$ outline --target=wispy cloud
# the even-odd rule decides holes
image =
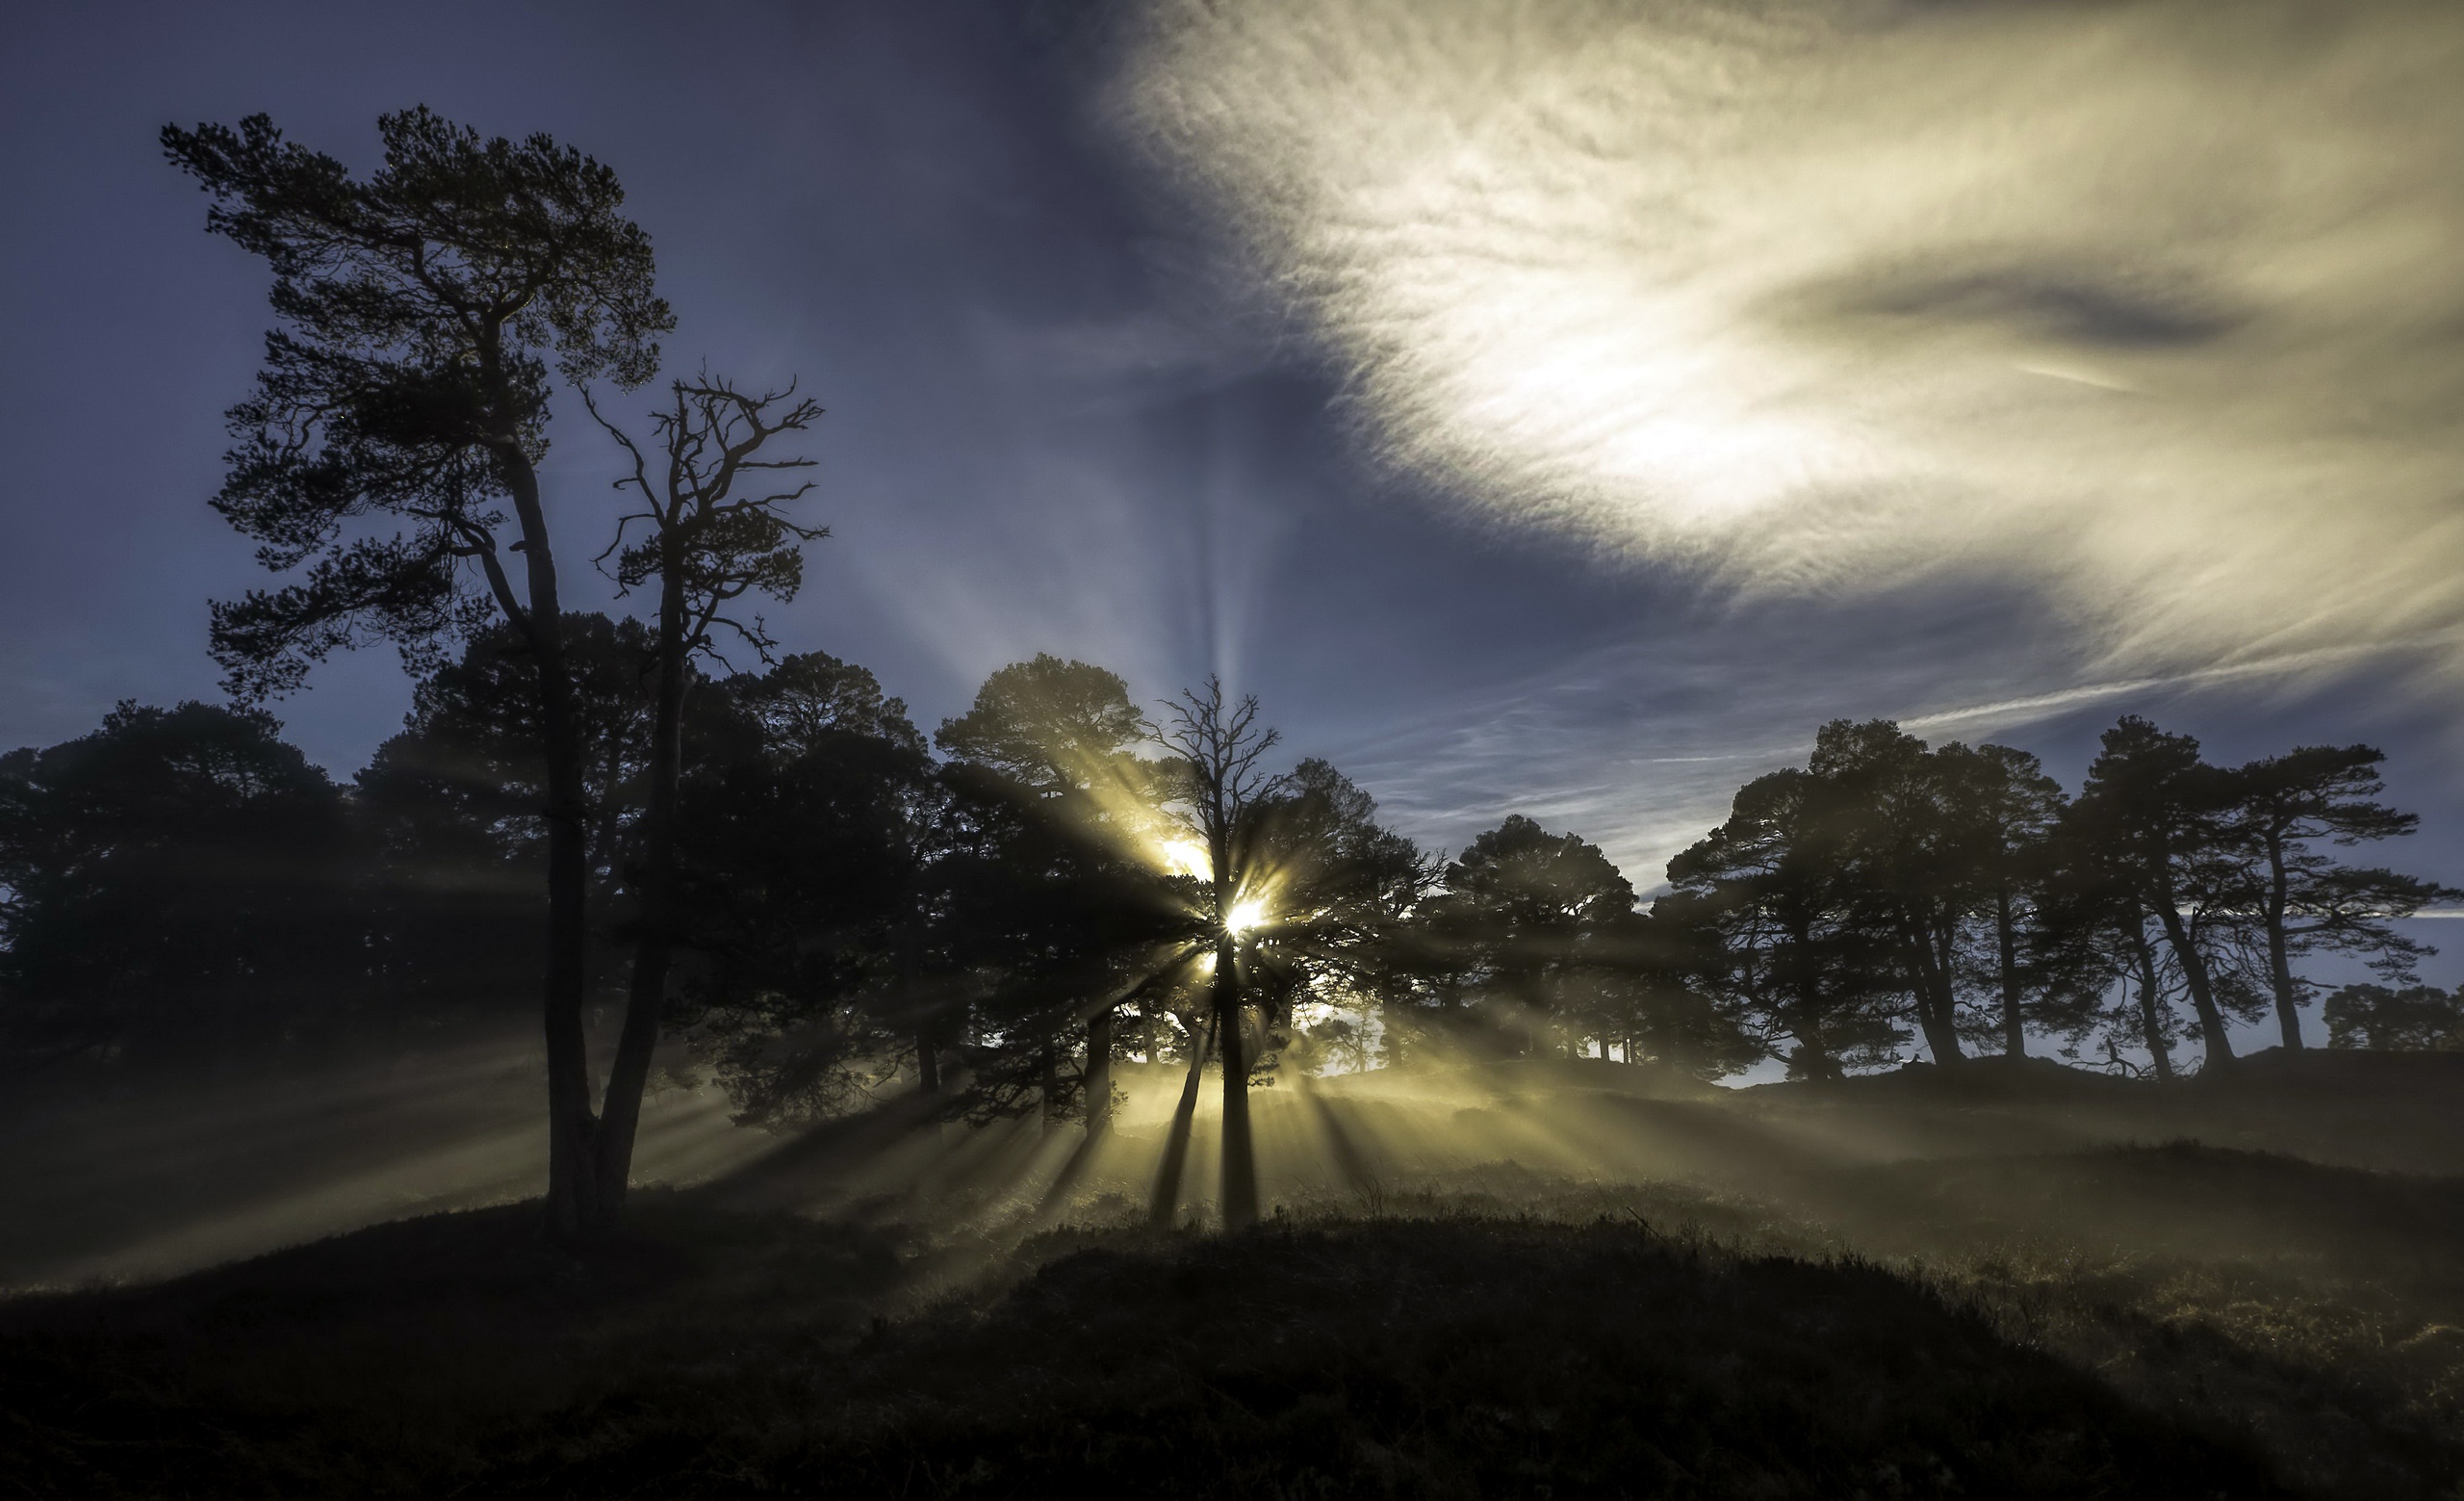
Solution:
[[[1806,761],[1817,727],[1830,718],[1889,718],[1932,741],[2028,740],[2030,728],[2100,707],[2118,712],[2196,695],[2314,684],[2321,674],[2387,655],[2387,648],[2333,647],[2169,673],[2081,681],[2051,690],[2013,694],[2010,685],[2061,675],[2063,663],[2030,657],[1990,636],[1966,644],[1920,630],[1896,642],[1868,613],[1802,608],[1709,621],[1691,634],[1638,643],[1622,641],[1573,655],[1552,672],[1434,707],[1426,717],[1328,748],[1335,759],[1374,789],[1391,815],[1418,838],[1450,847],[1515,812],[1596,840],[1642,889],[1657,884],[1668,859],[1723,819],[1737,788],[1758,775]],[[1780,639],[1815,613],[1832,625],[1840,649],[1757,657],[1718,650],[1727,635]],[[2412,651],[2443,648],[2444,639],[2406,643]]]
[[[1722,0],[1161,0],[1121,81],[1121,117],[1245,245],[1260,287],[1344,371],[1360,431],[1390,461],[1502,516],[1584,534],[1605,549],[1696,568],[1750,595],[1856,595],[1929,577],[1995,577],[2045,599],[2109,682],[1940,713],[1943,727],[2124,691],[2154,677],[2354,649],[2452,628],[2464,607],[2464,8],[2444,4],[2193,0],[2117,5]]]

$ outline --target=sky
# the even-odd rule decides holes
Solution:
[[[552,133],[617,170],[680,318],[669,367],[800,387],[822,401],[807,589],[767,616],[775,635],[870,666],[929,732],[996,666],[1045,651],[1105,663],[1154,702],[1212,672],[1260,698],[1294,754],[1331,758],[1418,839],[1450,848],[1516,811],[1599,841],[1644,891],[1750,777],[1801,760],[1825,719],[1892,717],[1925,737],[2019,744],[2075,788],[2100,729],[2128,712],[2194,734],[2227,763],[2323,740],[2381,745],[2394,800],[2426,815],[2396,864],[2464,886],[2464,8],[2396,3],[1585,0],[913,0],[905,4],[89,5],[18,15],[1,46],[0,426],[13,468],[0,568],[0,746],[84,734],[116,701],[218,697],[205,643],[207,603],[262,582],[246,547],[206,506],[268,321],[262,267],[203,230],[205,199],[159,156],[159,127],[269,113],[292,138],[367,167],[378,113],[422,103],[492,134]],[[401,721],[409,688],[390,652],[333,660],[278,709],[295,741],[345,777]],[[614,452],[567,410],[544,470],[575,599],[629,608],[580,567],[616,514]]]

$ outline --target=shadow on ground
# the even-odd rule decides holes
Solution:
[[[1080,1487],[1104,1495],[2235,1496],[2283,1495],[2252,1450],[2228,1433],[2153,1416],[1922,1284],[1869,1263],[1743,1254],[1622,1216],[1582,1225],[1475,1216],[1320,1222],[1219,1238],[1124,1229],[1047,1232],[973,1293],[891,1319],[902,1281],[933,1254],[875,1232],[669,1203],[654,1204],[634,1244],[584,1261],[545,1251],[507,1210],[430,1217],[148,1289],[20,1303],[6,1336],[7,1472],[31,1494],[237,1496],[473,1493],[538,1496],[1024,1495]]]

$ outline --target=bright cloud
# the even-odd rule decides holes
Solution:
[[[2166,671],[2452,632],[2464,608],[2464,6],[2375,4],[1680,3],[1676,0],[1164,0],[1133,51],[1118,94],[1129,128],[1224,216],[1265,290],[1344,371],[1360,428],[1384,457],[1502,517],[1579,531],[1605,549],[1699,567],[1750,592],[1863,591],[1946,572],[2006,577],[2041,591],[2115,668]]]

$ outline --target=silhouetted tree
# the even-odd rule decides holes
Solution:
[[[644,811],[636,842],[635,944],[629,1002],[603,1096],[596,1155],[600,1212],[611,1215],[625,1199],[642,1099],[668,999],[670,969],[678,938],[677,885],[678,809],[687,682],[695,658],[714,651],[713,631],[725,625],[765,658],[774,644],[757,622],[747,623],[726,613],[732,603],[751,592],[789,601],[802,585],[803,545],[826,534],[789,520],[783,508],[808,492],[809,483],[769,490],[769,475],[810,467],[811,459],[776,453],[772,440],[804,431],[821,414],[817,403],[783,392],[752,396],[716,377],[670,383],[671,405],[652,417],[659,478],[630,436],[591,409],[630,458],[630,474],[616,484],[632,491],[645,509],[623,517],[615,544],[617,581],[629,591],[655,582],[658,600],[652,646],[652,714]],[[643,534],[627,546],[628,530],[638,521]]]
[[[1251,886],[1252,870],[1245,864],[1244,828],[1257,805],[1280,789],[1280,781],[1260,766],[1266,755],[1280,739],[1279,731],[1258,724],[1259,704],[1253,695],[1228,703],[1219,680],[1212,675],[1201,687],[1186,692],[1168,708],[1169,721],[1158,736],[1175,762],[1174,796],[1207,855],[1204,923],[1214,944],[1213,1023],[1221,1063],[1223,1218],[1227,1229],[1244,1229],[1257,1219],[1257,1178],[1247,1100],[1251,1056],[1244,1047],[1245,1006],[1239,938],[1242,928],[1262,919],[1268,892]]]
[[[383,850],[378,979],[402,1003],[430,1011],[492,1007],[517,976],[539,977],[540,878],[548,864],[547,774],[534,660],[524,634],[501,623],[473,637],[459,659],[442,664],[417,683],[404,731],[384,743],[357,778],[354,802]],[[639,820],[649,751],[651,634],[641,621],[573,611],[564,622],[570,712],[583,746],[580,798],[588,907],[583,996],[594,1008],[621,999],[621,940],[631,899],[629,852]]]
[[[2100,834],[2110,869],[2159,926],[2196,1017],[2209,1067],[2228,1067],[2233,1061],[2226,1013],[2249,1009],[2248,1000],[2222,970],[2236,915],[2253,906],[2254,885],[2233,817],[2236,789],[2227,774],[2202,762],[2194,738],[2163,732],[2142,717],[2126,716],[2104,735],[2079,801]]]
[[[1829,817],[1826,788],[1807,771],[1791,769],[1769,774],[1742,787],[1723,826],[1672,860],[1667,872],[1673,891],[1653,907],[1691,986],[1756,1029],[1766,1048],[1787,1041],[1791,1075],[1835,1078],[1847,1064],[1886,1058],[1904,1036],[1892,1021],[1895,994],[1877,979],[1891,957],[1860,916],[1859,899],[1836,846],[1837,820]]]
[[[724,683],[729,707],[757,723],[761,740],[773,756],[800,756],[845,735],[864,736],[889,741],[923,756],[927,747],[901,699],[885,695],[873,672],[820,652],[804,652],[785,657],[761,673],[733,675]]]
[[[1266,1027],[1270,1044],[1290,1037],[1296,1000],[1378,1008],[1395,1027],[1421,976],[1424,943],[1416,925],[1437,878],[1437,867],[1410,840],[1379,823],[1374,799],[1323,759],[1305,759],[1256,803],[1239,830],[1241,867],[1259,894],[1256,918],[1239,935],[1254,994],[1273,1000]]]
[[[1615,961],[1630,951],[1642,920],[1631,886],[1598,847],[1573,834],[1552,835],[1527,816],[1516,815],[1478,837],[1442,872],[1442,893],[1426,903],[1423,927],[1446,968],[1441,989],[1459,1006],[1479,1007],[1484,1030],[1509,1053],[1528,1055],[1563,1049],[1580,1036],[1605,1037],[1617,1030],[1618,992],[1636,976]]]
[[[918,915],[936,790],[922,738],[869,672],[818,652],[788,657],[766,672],[689,685],[684,772],[679,793],[674,931],[684,996],[744,1118],[776,1124],[830,1117],[867,1102],[900,1050],[897,1004]]]
[[[934,738],[941,752],[954,760],[997,770],[1045,798],[1086,797],[1093,804],[1087,812],[1098,826],[1121,820],[1127,809],[1148,807],[1154,795],[1150,773],[1131,749],[1147,738],[1148,725],[1130,700],[1125,683],[1116,673],[1088,663],[1043,655],[998,669],[982,685],[967,712],[943,722]],[[1122,838],[1136,838],[1141,831],[1122,824]]]
[[[2391,978],[2405,976],[2414,958],[2432,952],[2389,925],[2449,893],[2440,885],[2381,868],[2344,866],[2314,845],[2323,841],[2341,845],[2411,834],[2419,818],[2375,801],[2385,786],[2377,771],[2384,754],[2367,745],[2304,747],[2246,764],[2231,776],[2240,827],[2261,864],[2253,912],[2284,1048],[2303,1047],[2297,1009],[2307,984],[2293,973],[2292,959],[2312,952],[2373,952]]]
[[[1886,951],[1937,1064],[1960,1063],[1958,978],[1965,926],[1981,901],[1980,841],[1926,743],[1887,721],[1836,720],[1819,730],[1808,770],[1817,830],[1806,848],[1809,859],[1826,856],[1839,863],[1833,884],[1848,894],[1853,920],[1869,928],[1875,948]]]
[[[2003,1051],[2012,1058],[2025,1055],[2027,1016],[2033,992],[2038,1006],[2050,1008],[2060,994],[2036,968],[2028,936],[2048,877],[2048,843],[2066,801],[2059,784],[2043,772],[2036,757],[2010,747],[1989,744],[1972,748],[1954,741],[1934,752],[1937,778],[1943,790],[1964,883],[1980,909],[1989,933],[1987,965],[1998,1003]]]
[[[967,713],[944,722],[935,739],[949,758],[931,873],[933,921],[914,983],[921,1003],[914,1012],[919,1058],[947,1045],[954,1021],[971,1015],[979,1045],[969,1051],[970,1078],[952,1106],[976,1120],[1033,1106],[1054,1120],[1083,1115],[1094,1134],[1109,1116],[1116,1009],[1177,962],[1191,897],[1165,871],[1154,766],[1136,754],[1148,730],[1116,674],[1046,655],[1003,668],[987,679]]]
[[[549,932],[545,1011],[550,1100],[550,1227],[570,1236],[603,1229],[614,1209],[597,1192],[600,1139],[582,1031],[587,952],[584,738],[576,715],[557,567],[536,471],[547,450],[552,358],[565,379],[637,386],[658,368],[656,338],[674,320],[654,292],[649,238],[621,213],[622,192],[612,171],[546,137],[485,140],[423,109],[381,117],[383,167],[356,181],[339,161],[287,142],[267,117],[162,133],[166,152],[215,197],[208,227],[269,261],[280,328],[270,335],[256,394],[230,413],[238,443],[216,505],[276,572],[307,567],[303,581],[215,607],[212,645],[237,690],[255,695],[295,687],[312,661],[373,636],[422,651],[495,610],[521,635],[533,660],[547,785]],[[368,517],[396,522],[392,536],[368,534]]]
[[[122,702],[92,734],[41,750],[18,749],[0,759],[0,990],[9,999],[0,1033],[19,1056],[175,1060],[192,1069],[250,1052],[334,1039],[367,992],[366,853],[338,788],[280,736],[280,726],[265,712],[188,703],[167,710]]]
[[[2045,870],[2027,942],[2033,960],[2050,995],[2068,997],[2078,1030],[2094,1024],[2097,1002],[2118,986],[2121,992],[2118,1015],[2126,1030],[2135,1030],[2158,1079],[2171,1079],[2171,1015],[2161,934],[2150,936],[2151,916],[2143,900],[2142,876],[2130,842],[2116,823],[2122,811],[2116,799],[2075,801],[2063,809],[2045,845]]]
[[[2400,989],[2366,983],[2344,986],[2327,997],[2323,1008],[2330,1048],[2464,1051],[2464,997],[2423,985]]]
[[[426,795],[449,797],[467,817],[482,820],[508,850],[528,850],[542,868],[552,827],[543,816],[550,778],[535,659],[526,634],[501,622],[474,635],[457,660],[440,663],[416,683],[404,731],[381,746],[361,778],[362,796],[381,806],[414,794],[412,786],[388,787],[388,778],[418,778],[426,785]],[[592,612],[569,612],[562,624],[570,718],[581,746],[578,802],[583,833],[582,863],[594,908],[604,914],[624,887],[627,842],[643,805],[645,775],[651,748],[653,636],[642,621]]]

